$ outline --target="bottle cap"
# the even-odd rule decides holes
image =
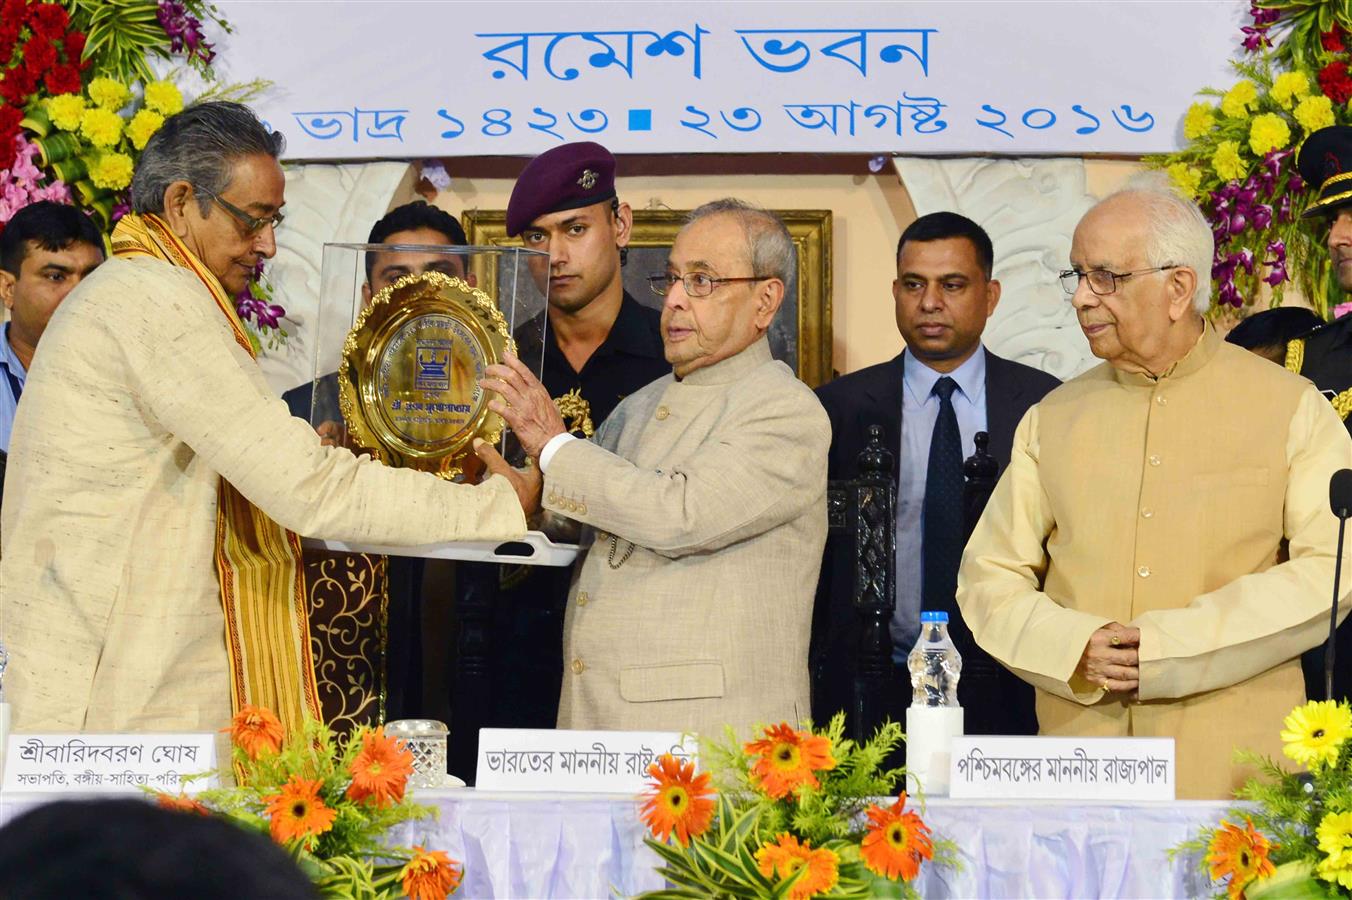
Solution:
[[[947,612],[941,611],[921,611],[920,618],[921,623],[927,623],[934,622],[946,624],[949,621]]]

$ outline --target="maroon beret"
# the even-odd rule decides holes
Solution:
[[[577,142],[555,147],[530,161],[517,180],[510,198],[506,215],[507,236],[516,237],[537,218],[548,213],[579,208],[608,200],[616,196],[614,183],[615,159],[605,147],[593,142]]]

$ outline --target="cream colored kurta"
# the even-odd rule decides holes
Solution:
[[[223,477],[276,521],[297,533],[333,539],[403,545],[461,539],[508,539],[524,533],[524,518],[512,488],[501,476],[476,487],[454,485],[414,471],[390,469],[340,449],[324,448],[308,423],[292,417],[240,345],[206,289],[191,273],[156,259],[137,258],[104,262],[58,309],[40,344],[14,424],[0,532],[0,637],[12,656],[4,684],[18,730],[117,731],[212,730],[224,727],[231,713],[223,616],[214,556],[218,479]]]
[[[1224,341],[1208,326],[1202,340],[1172,372],[1156,381],[1101,365],[1054,391],[1028,413],[1017,430],[1012,459],[965,551],[959,578],[958,604],[981,646],[1036,687],[1040,731],[1047,734],[1173,736],[1177,742],[1179,795],[1188,798],[1227,798],[1251,772],[1232,763],[1232,749],[1245,748],[1280,757],[1282,718],[1305,698],[1299,654],[1327,638],[1337,530],[1327,497],[1331,474],[1352,464],[1352,441],[1328,403],[1308,381]],[[1113,620],[1141,629],[1139,703],[1071,678],[1092,632]]]
[[[558,723],[563,728],[677,730],[722,737],[724,724],[745,732],[756,723],[798,722],[809,715],[807,656],[812,604],[826,531],[826,455],[830,440],[829,421],[815,396],[784,364],[774,361],[763,339],[736,356],[693,372],[679,382],[667,375],[626,399],[607,419],[592,442],[566,443],[550,461],[545,480],[545,507],[598,529],[574,578],[565,618],[564,677]]]

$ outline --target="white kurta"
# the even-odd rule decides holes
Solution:
[[[324,448],[306,421],[291,417],[233,334],[206,288],[189,272],[153,258],[108,260],[71,294],[54,315],[37,352],[14,426],[0,529],[0,637],[12,655],[4,684],[17,730],[111,731],[212,730],[226,725],[230,708],[223,616],[214,556],[218,482],[223,477],[280,524],[299,533],[324,538],[401,545],[464,539],[507,540],[525,532],[522,512],[509,482],[498,476],[479,486],[454,485],[414,471],[391,469],[342,449]]]

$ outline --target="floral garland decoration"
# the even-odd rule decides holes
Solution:
[[[1236,757],[1257,767],[1261,777],[1249,780],[1236,795],[1251,805],[1233,810],[1217,828],[1204,830],[1199,837],[1174,849],[1171,854],[1196,854],[1204,871],[1216,882],[1217,894],[1233,900],[1244,898],[1352,896],[1352,709],[1346,701],[1311,701],[1293,710],[1284,720],[1281,734],[1284,755],[1307,769],[1305,773],[1290,773],[1268,758],[1242,751]]]
[[[245,828],[266,834],[288,851],[311,879],[321,896],[337,898],[363,897],[384,900],[405,896],[419,900],[442,900],[457,890],[464,874],[459,864],[442,851],[387,846],[384,839],[388,829],[402,822],[432,817],[435,809],[415,804],[405,794],[413,766],[412,753],[401,740],[384,735],[383,728],[363,728],[346,740],[336,739],[327,727],[311,719],[302,733],[287,740],[280,721],[267,709],[245,705],[233,718],[229,728],[237,787],[204,790],[195,797],[154,792],[161,806],[189,813],[222,816]]]
[[[179,59],[200,72],[211,86],[199,99],[247,100],[265,86],[260,82],[228,87],[217,83],[210,66],[216,54],[202,27],[204,17],[229,32],[229,25],[203,0],[0,0],[0,229],[23,205],[40,200],[74,202],[87,212],[106,234],[129,208],[127,192],[139,153],[166,118],[183,109],[184,97],[175,83],[176,72],[156,79],[149,58]],[[261,268],[235,301],[256,350],[276,348],[286,342],[285,310],[273,300],[271,285]]]
[[[697,774],[694,763],[665,754],[649,767],[651,782],[639,814],[652,833],[645,841],[663,860],[658,871],[673,887],[641,896],[652,900],[716,896],[810,898],[918,896],[912,884],[924,863],[957,867],[956,847],[949,841],[936,840],[918,812],[907,810],[904,790],[889,804],[870,803],[868,797],[891,796],[904,769],[885,769],[885,760],[903,738],[899,724],[885,723],[871,740],[860,745],[844,737],[844,715],[837,715],[824,731],[796,730],[786,723],[765,727],[759,739],[739,745],[730,731],[727,744],[710,743],[700,751],[712,764],[711,770]]]
[[[1147,163],[1166,170],[1179,191],[1198,201],[1211,223],[1216,243],[1213,261],[1213,313],[1252,308],[1261,298],[1279,306],[1286,289],[1293,284],[1322,317],[1344,298],[1316,235],[1298,219],[1307,186],[1293,168],[1298,147],[1311,132],[1327,126],[1352,123],[1352,57],[1346,46],[1346,25],[1338,4],[1329,0],[1275,0],[1250,7],[1251,24],[1243,27],[1242,55],[1232,63],[1239,79],[1227,89],[1206,88],[1199,92],[1204,99],[1190,106],[1182,126],[1187,146],[1177,153],[1148,158]]]

